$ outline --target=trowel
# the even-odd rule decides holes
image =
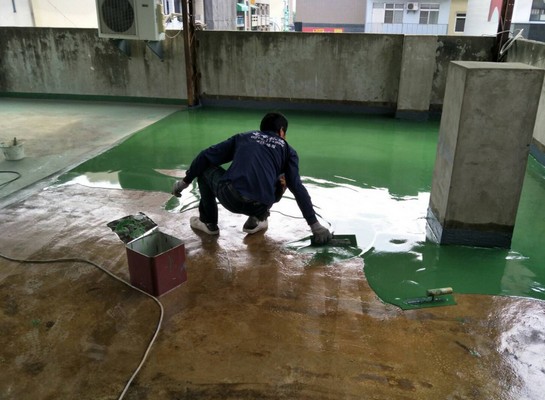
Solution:
[[[357,248],[357,242],[356,235],[347,234],[341,235],[337,235],[333,234],[332,238],[328,242],[324,243],[319,243],[321,244],[315,242],[314,237],[311,237],[310,242],[312,247],[322,247],[326,246],[333,247],[353,247]]]

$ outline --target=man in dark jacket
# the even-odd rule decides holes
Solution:
[[[243,231],[250,234],[267,228],[269,211],[274,202],[278,200],[278,186],[281,181],[293,194],[297,203],[313,234],[315,243],[327,243],[332,236],[328,229],[318,222],[310,197],[300,178],[297,153],[285,140],[289,121],[280,113],[268,113],[261,121],[260,130],[238,134],[200,152],[191,164],[184,178],[176,182],[173,188],[173,195],[180,197],[182,191],[188,187],[193,180],[197,177],[200,194],[199,217],[190,217],[190,226],[211,235],[219,234],[217,198],[222,205],[231,212],[250,216],[243,226]],[[232,162],[226,171],[221,165]]]

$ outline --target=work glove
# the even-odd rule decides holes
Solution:
[[[181,192],[189,186],[188,182],[187,184],[183,179],[175,182],[174,186],[173,184],[172,194],[177,197],[181,197]]]
[[[332,235],[328,229],[323,226],[318,222],[317,222],[309,226],[310,227],[314,237],[314,242],[317,244],[325,244],[331,240],[332,239]]]

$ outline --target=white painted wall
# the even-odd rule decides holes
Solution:
[[[501,10],[501,1],[499,1],[500,5],[500,10],[494,10],[489,21],[488,18],[492,1],[498,1],[494,0],[468,0],[465,28],[465,35],[473,36],[490,35],[495,35],[497,32],[499,17]]]
[[[284,0],[270,0],[270,21],[273,22],[273,26],[271,27],[271,31],[284,31]]]
[[[94,0],[4,0],[0,2],[0,26],[27,26],[46,27],[97,28],[96,7]]]
[[[498,29],[498,25],[501,12],[502,0],[468,0],[467,13],[465,28],[465,35],[479,36],[482,35],[496,35]],[[532,6],[532,0],[516,0],[515,3],[511,23],[528,23]],[[490,20],[488,18],[491,6],[493,10]],[[499,6],[497,8],[493,6]]]
[[[97,28],[97,21],[95,0],[80,0],[76,1],[68,0],[32,0],[32,2],[36,27],[59,27],[82,28]]]
[[[516,0],[512,18],[512,23],[526,23],[529,21],[532,5],[533,0]]]
[[[0,26],[33,26],[34,24],[30,4],[30,0],[5,0],[0,2]]]

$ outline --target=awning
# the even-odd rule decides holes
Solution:
[[[249,7],[247,5],[243,4],[237,3],[237,11],[241,11],[244,12],[248,11]]]

